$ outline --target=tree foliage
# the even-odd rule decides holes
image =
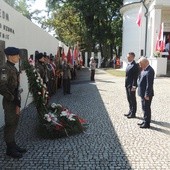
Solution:
[[[114,0],[116,1],[108,0],[85,0],[81,1],[73,0],[47,0],[48,9],[54,11],[51,13],[55,13],[55,17],[51,20],[51,25],[53,25],[57,31],[56,32],[61,39],[68,44],[78,41],[81,43],[86,44],[86,48],[90,51],[95,51],[97,46],[102,53],[102,56],[111,57],[114,49],[118,56],[119,55],[116,47],[119,46],[119,50],[121,48],[122,32],[122,18],[119,12],[120,7],[123,3],[123,0]],[[68,10],[72,11],[70,16],[67,15]]]
[[[27,5],[28,0],[4,0],[8,3],[23,14],[25,16],[31,20],[33,19],[38,21],[38,22],[44,30],[47,28],[55,30],[56,37],[66,44],[72,46],[78,42],[79,42],[82,48],[89,52],[94,51],[101,51],[102,57],[108,58],[112,58],[114,52],[117,56],[121,56],[120,55],[122,40],[122,18],[119,11],[120,8],[123,4],[123,0],[77,0],[46,0],[46,5],[48,9],[49,17],[48,19],[41,17],[37,16],[41,11],[37,10],[32,12],[30,12],[28,3]]]
[[[60,8],[52,13],[52,18],[47,20],[46,24],[51,26],[56,29],[55,30],[56,34],[60,40],[64,42],[68,45],[70,46],[74,44],[76,42],[81,40],[81,29],[80,31],[81,26],[80,17],[76,10],[71,6],[65,5]]]
[[[3,0],[10,5],[12,7],[22,14],[24,16],[30,20],[34,19],[36,20],[40,20],[40,19],[38,16],[37,18],[38,14],[42,11],[38,10],[34,10],[33,12],[30,11],[31,3],[35,2],[37,0],[30,0],[32,1],[28,0]],[[35,15],[37,16],[35,18],[34,14]]]

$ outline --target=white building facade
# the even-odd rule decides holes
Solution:
[[[64,48],[65,54],[67,54],[68,48],[68,47],[63,44],[64,43],[58,41],[57,39],[46,32],[33,23],[10,6],[2,0],[0,0],[0,65],[3,65],[5,61],[4,48],[11,46],[26,50],[27,51],[27,55],[28,57],[33,54],[35,54],[36,49],[40,52],[46,52],[47,54],[51,54],[56,55],[59,46]],[[22,87],[24,91],[22,94],[22,110],[25,106],[25,104],[27,97],[28,92],[27,75],[26,77],[24,70],[21,74],[21,87]],[[0,126],[1,128],[4,124],[4,117],[2,105],[2,97],[0,94]],[[29,98],[26,104],[28,105],[32,100],[33,99],[29,97]]]
[[[136,55],[136,60],[137,60],[142,56],[146,56],[149,60],[156,73],[156,76],[167,75],[167,74],[170,69],[169,62],[167,56],[159,58],[154,58],[154,54],[156,51],[156,44],[158,35],[160,31],[160,27],[163,22],[163,26],[164,24],[163,33],[166,41],[170,36],[170,1],[168,0],[124,0],[123,5],[123,6],[120,11],[123,17],[123,37],[122,52],[123,68],[125,68],[127,64],[126,56],[128,52],[132,52],[133,51]],[[142,8],[142,13],[141,26],[139,27],[136,23],[137,18],[140,8]]]

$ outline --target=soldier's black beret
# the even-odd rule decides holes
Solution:
[[[20,51],[18,48],[14,47],[6,47],[8,48],[4,49],[4,53],[7,55],[12,55],[10,56],[14,55],[18,55]]]
[[[43,53],[38,53],[35,57],[37,60],[42,59],[40,58],[44,57]]]

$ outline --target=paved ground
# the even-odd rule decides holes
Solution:
[[[155,78],[155,96],[152,105],[152,123],[150,129],[140,129],[137,124],[142,117],[140,99],[138,96],[138,107],[137,118],[130,120],[123,116],[128,110],[128,106],[125,94],[124,83],[124,78],[114,77],[102,70],[96,70],[96,83],[91,83],[89,80],[89,70],[85,69],[79,71],[78,80],[72,82],[72,94],[70,95],[63,96],[61,88],[58,90],[56,95],[50,101],[66,105],[73,112],[86,119],[89,123],[89,127],[86,132],[75,136],[71,136],[67,138],[63,138],[52,140],[46,140],[38,137],[36,131],[37,121],[36,110],[32,104],[24,110],[21,119],[17,134],[17,140],[21,145],[25,145],[28,149],[28,151],[23,158],[18,160],[10,158],[5,155],[5,146],[3,139],[2,128],[0,132],[0,170],[31,170],[35,169],[48,170],[118,170],[169,170],[170,168],[170,84],[170,78]]]

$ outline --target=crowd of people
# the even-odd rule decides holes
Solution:
[[[4,138],[6,145],[6,155],[7,155],[13,158],[22,158],[23,154],[27,152],[27,150],[18,146],[16,142],[15,135],[19,120],[20,115],[21,99],[20,94],[21,96],[20,85],[20,73],[15,66],[15,64],[19,63],[20,58],[19,53],[20,55],[20,49],[13,47],[7,47],[4,51],[7,59],[5,65],[0,68],[0,93],[3,97],[2,106],[3,104],[5,122],[4,131]],[[76,79],[76,63],[74,63],[74,67],[72,64],[68,63],[67,58],[65,58],[60,62],[55,62],[54,58],[51,54],[48,56],[45,51],[43,54],[42,52],[35,51],[35,61],[32,54],[29,59],[30,64],[34,65],[41,78],[43,82],[46,86],[50,97],[56,93],[57,88],[61,88],[63,85],[63,95],[71,94],[70,79]]]
[[[55,94],[57,89],[63,87],[63,93],[64,95],[69,94],[71,94],[70,89],[71,91],[70,82],[71,78],[73,80],[77,78],[77,65],[75,61],[74,64],[74,65],[69,63],[66,56],[63,60],[60,60],[59,57],[57,62],[55,58],[52,54],[48,55],[47,55],[45,51],[44,53],[36,51],[35,54],[35,64],[34,64],[36,69],[39,73],[45,84],[46,84],[48,92],[49,92],[49,97],[50,97]],[[32,57],[31,55],[29,61],[32,62]]]
[[[20,94],[20,80],[19,73],[15,66],[15,64],[19,62],[20,58],[19,53],[20,49],[13,47],[7,47],[4,51],[7,59],[5,65],[0,68],[1,77],[0,75],[0,93],[3,97],[3,106],[5,118],[4,135],[4,139],[7,147],[6,152],[7,155],[14,158],[21,158],[25,152],[27,152],[26,148],[22,148],[16,144],[15,135],[16,130],[18,125],[20,114],[21,101]],[[135,118],[137,109],[136,94],[136,89],[138,89],[138,93],[141,98],[142,108],[144,114],[143,121],[139,124],[141,128],[150,128],[151,118],[151,104],[154,93],[153,90],[154,76],[154,72],[153,68],[149,64],[148,58],[142,57],[140,58],[137,64],[134,59],[136,55],[132,52],[127,54],[128,64],[126,71],[126,76],[125,83],[127,98],[129,105],[129,109],[128,114],[124,114],[129,118]],[[71,90],[70,83],[71,78],[76,79],[76,67],[74,67],[68,62],[67,58],[64,58],[63,63],[57,66],[52,55],[48,56],[45,52],[43,53],[36,51],[35,54],[35,62],[34,64],[37,71],[42,79],[44,84],[46,84],[50,97],[55,93],[57,88],[63,87],[63,95],[71,94]],[[96,62],[92,56],[89,63],[91,70],[91,81],[95,81],[95,76]],[[33,60],[33,56],[30,56],[30,64]]]

